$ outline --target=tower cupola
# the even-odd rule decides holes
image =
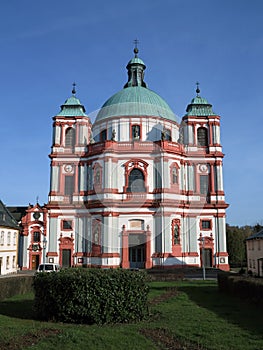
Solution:
[[[144,71],[146,67],[143,61],[138,57],[138,53],[139,51],[137,47],[135,47],[134,50],[134,54],[135,54],[134,58],[129,61],[126,67],[128,71],[128,82],[124,85],[124,89],[125,88],[136,86],[147,87],[146,83],[144,81]]]
[[[217,115],[213,112],[212,108],[212,105],[208,103],[208,101],[204,98],[203,98],[198,94],[200,94],[199,83],[195,83],[197,84],[196,93],[196,97],[194,97],[191,101],[191,103],[187,106],[186,113],[187,111],[186,116],[208,116]]]

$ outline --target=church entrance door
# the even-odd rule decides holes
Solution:
[[[129,258],[130,268],[141,268],[139,269],[145,268],[146,254],[145,234],[130,234],[129,237]]]
[[[134,246],[129,248],[129,254],[130,268],[141,268],[139,269],[145,268],[145,244],[140,244],[142,245]]]
[[[212,267],[212,249],[205,248],[204,251],[204,266],[207,267]]]
[[[71,265],[71,249],[63,249],[62,252],[62,267],[70,267]]]
[[[39,262],[39,255],[32,255],[32,270],[36,270],[38,268]]]

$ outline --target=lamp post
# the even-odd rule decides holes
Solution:
[[[45,260],[46,256],[46,252],[47,240],[45,236],[44,235],[43,242],[43,264],[44,266],[43,271],[45,271],[45,262],[46,258]]]
[[[202,266],[203,276],[203,280],[207,279],[206,278],[205,263],[205,257],[204,253],[205,253],[204,247],[205,239],[204,237],[200,237],[199,240],[201,243],[202,241],[202,248],[201,246],[202,254]]]

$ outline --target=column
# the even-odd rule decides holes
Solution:
[[[125,225],[123,225],[122,229],[122,264],[121,262],[122,268],[128,268],[130,267],[129,260],[129,249],[128,234],[126,230]]]
[[[148,269],[152,267],[151,254],[151,233],[149,225],[147,225],[146,238],[146,257],[145,268]]]

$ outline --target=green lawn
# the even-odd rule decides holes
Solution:
[[[8,350],[29,349],[57,349],[69,350],[93,349],[113,350],[123,349],[127,350],[142,349],[206,349],[229,350],[263,350],[263,322],[262,311],[236,298],[226,296],[218,293],[216,281],[186,281],[184,282],[152,282],[149,296],[151,316],[149,320],[135,324],[104,326],[91,326],[40,322],[34,319],[32,308],[33,295],[18,296],[0,302],[0,349]],[[178,291],[175,295],[175,290],[167,291],[168,288],[177,286]],[[185,344],[182,346],[176,347],[178,343]]]

